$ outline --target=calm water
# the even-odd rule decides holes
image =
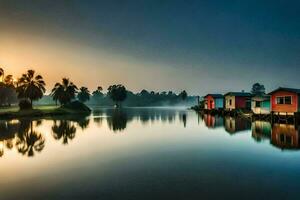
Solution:
[[[0,146],[1,150],[0,167],[0,199],[139,199],[250,199],[299,199],[300,172],[299,127],[292,125],[276,124],[272,126],[268,123],[259,121],[253,122],[241,119],[215,117],[207,115],[201,116],[192,111],[181,109],[147,109],[125,109],[121,112],[108,109],[98,109],[90,117],[76,117],[72,116],[62,119],[0,121]]]

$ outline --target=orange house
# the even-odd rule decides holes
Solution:
[[[271,96],[271,111],[272,111],[278,114],[293,114],[297,112],[300,112],[300,89],[286,88],[281,88],[281,87],[269,93]]]
[[[222,94],[208,94],[204,97],[205,103],[205,109],[210,110],[214,110],[214,109],[218,110],[219,109],[223,109],[224,107],[224,98]]]

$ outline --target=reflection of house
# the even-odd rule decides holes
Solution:
[[[226,110],[243,109],[251,109],[251,93],[241,92],[229,92],[224,95],[225,97],[225,108]]]
[[[208,128],[214,128],[223,126],[224,122],[223,118],[219,116],[216,116],[208,114],[204,114],[204,118],[205,124]]]
[[[258,114],[270,114],[271,110],[270,100],[270,96],[266,95],[262,95],[264,96],[258,96],[252,97],[251,102],[251,108],[253,112],[253,113]]]
[[[260,141],[264,139],[270,139],[271,137],[271,131],[272,127],[270,122],[262,121],[256,121],[252,122],[252,136],[256,141]]]
[[[272,129],[272,133],[271,142],[273,145],[282,149],[294,149],[299,148],[299,130],[296,129],[294,125],[286,124],[274,124]]]
[[[204,97],[205,103],[205,109],[210,110],[217,109],[215,110],[222,109],[224,108],[224,99],[223,95],[219,94],[208,94]]]
[[[296,112],[300,112],[300,89],[284,88],[278,88],[270,93],[271,97],[271,111],[275,112],[275,114],[293,114]]]
[[[233,134],[242,131],[246,130],[250,130],[251,128],[251,122],[243,118],[238,118],[240,117],[235,118],[235,117],[226,116],[225,119],[225,129],[228,133]]]

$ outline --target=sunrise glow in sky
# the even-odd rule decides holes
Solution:
[[[60,1],[32,0],[25,1],[17,0],[0,0],[0,66],[4,68],[7,73],[18,76],[30,68],[44,76],[48,90],[63,77],[68,77],[79,86],[86,86],[93,90],[99,85],[106,88],[111,84],[122,83],[129,89],[136,92],[144,88],[148,90],[171,90],[178,91],[185,89],[192,94],[204,94],[208,92],[225,92],[229,90],[249,90],[254,82],[262,82],[269,91],[279,86],[300,87],[300,28],[299,1],[182,1],[176,0],[154,1],[121,1],[117,0],[103,1],[96,1],[64,0]]]

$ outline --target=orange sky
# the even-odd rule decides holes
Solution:
[[[168,90],[176,87],[176,79],[168,79],[166,84],[166,77],[175,77],[176,73],[172,71],[169,67],[165,66],[163,70],[159,67],[163,64],[153,63],[148,63],[137,58],[130,57],[111,52],[70,41],[66,41],[61,38],[45,38],[37,34],[20,32],[15,31],[5,32],[0,33],[1,38],[0,53],[0,66],[5,69],[6,74],[12,74],[18,77],[28,69],[33,69],[44,77],[47,84],[48,91],[52,88],[55,83],[59,81],[64,77],[69,77],[78,87],[86,86],[93,90],[99,85],[106,88],[111,84],[119,83],[124,84],[134,91],[138,91],[144,88],[151,90],[161,90],[161,84]],[[151,75],[155,79],[149,79]],[[148,78],[144,79],[146,75]]]

